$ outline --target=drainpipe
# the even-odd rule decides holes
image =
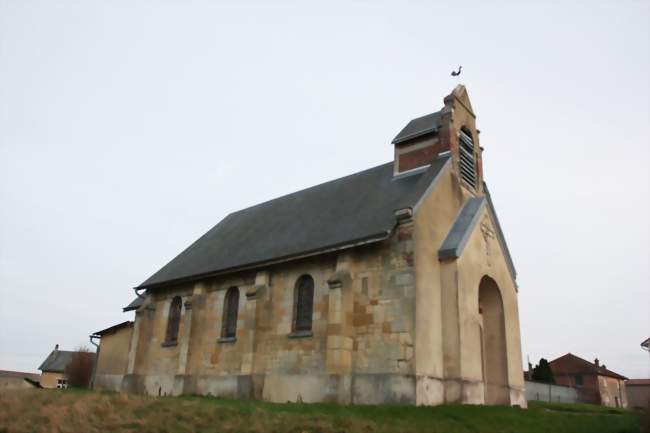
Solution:
[[[97,334],[93,334],[89,336],[90,343],[96,347],[98,353],[100,345],[93,340],[95,339],[101,339],[101,335]]]
[[[93,369],[89,386],[90,389],[94,389],[95,378],[98,360],[99,358],[100,348],[100,344],[95,342],[94,339],[98,339],[99,340],[101,339],[101,335],[97,334],[93,334],[89,336],[89,339],[90,343],[96,347],[96,353],[94,362],[93,367]]]

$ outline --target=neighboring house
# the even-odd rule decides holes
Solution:
[[[127,370],[128,362],[128,349],[131,342],[133,327],[133,322],[129,321],[121,323],[97,332],[91,335],[91,341],[98,338],[100,341],[97,352],[97,359],[92,383],[94,389],[106,389],[113,390],[120,389],[122,380]],[[127,351],[122,349],[127,347]]]
[[[57,344],[54,349],[45,360],[38,369],[41,370],[40,384],[44,388],[55,388],[64,389],[68,387],[68,379],[65,372],[66,368],[73,358],[75,354],[79,353],[82,356],[94,357],[95,355],[89,352],[64,351],[58,349],[59,345]]]
[[[133,328],[131,342],[113,345],[121,366],[127,353],[127,365],[120,390],[150,394],[209,394],[221,397],[253,398],[279,402],[400,403],[431,405],[451,403],[526,405],[521,354],[516,273],[483,176],[483,152],[475,122],[476,117],[464,86],[458,86],[445,99],[441,110],[410,121],[393,140],[394,161],[232,213],[135,289],[141,298],[125,309],[137,311]],[[253,173],[261,182],[296,163],[288,154],[286,167],[269,166],[268,173]],[[102,332],[101,358],[110,351]],[[106,382],[117,388],[118,377],[113,376]]]
[[[22,389],[41,388],[39,383],[41,375],[37,373],[31,373],[11,371],[4,370],[0,370],[0,389],[5,390]]]
[[[580,388],[583,401],[613,407],[627,407],[627,397],[625,385],[626,377],[607,369],[605,365],[600,365],[598,358],[593,363],[569,353],[550,362],[556,384]]]
[[[628,407],[638,409],[650,410],[650,379],[630,379],[625,381],[625,385],[628,402]]]

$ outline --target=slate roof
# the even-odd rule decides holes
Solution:
[[[46,371],[51,372],[64,372],[66,367],[72,360],[74,355],[79,352],[73,351],[53,350],[50,354],[41,365],[38,369],[44,372]],[[82,356],[90,356],[94,357],[94,353],[90,352],[80,352],[87,355]]]
[[[123,312],[127,312],[129,311],[136,310],[143,304],[144,300],[144,299],[138,296],[130,303],[130,304],[123,308]]]
[[[391,144],[398,144],[435,132],[440,128],[442,115],[441,110],[412,120],[403,128],[393,140]]]
[[[578,374],[592,374],[612,377],[618,379],[625,380],[628,378],[601,366],[597,366],[593,363],[570,353],[568,353],[554,360],[549,362],[550,367],[555,375]]]
[[[491,197],[487,184],[483,182],[485,196],[472,198],[466,201],[453,224],[438,252],[438,256],[440,260],[460,257],[463,249],[470,236],[474,226],[476,224],[481,211],[487,205],[489,211],[493,217],[498,240],[502,249],[506,262],[509,271],[517,289],[516,278],[517,274],[495,209]]]
[[[414,208],[429,186],[449,160],[449,156],[441,156],[427,169],[416,171],[409,175],[393,176],[393,162],[388,163],[235,212],[229,215],[138,287],[147,288],[187,280],[192,278],[305,256],[386,239],[396,225],[395,211],[404,208]]]
[[[452,226],[438,252],[439,259],[460,258],[462,251],[470,236],[475,224],[478,220],[481,211],[487,203],[485,197],[475,197],[466,201],[464,205]]]
[[[134,322],[130,321],[126,321],[121,323],[111,326],[100,331],[95,332],[91,335],[96,336],[102,336],[108,334],[117,330],[123,327],[132,327]]]

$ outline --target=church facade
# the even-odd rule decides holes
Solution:
[[[442,110],[410,121],[393,141],[395,159],[389,163],[232,213],[137,288],[138,297],[126,310],[135,310],[135,323],[102,334],[94,387],[157,395],[197,394],[284,402],[397,403],[428,405],[450,403],[526,405],[522,367],[516,273],[483,176],[482,155],[473,109],[464,86],[458,86],[445,98]],[[101,357],[120,359],[119,368]]]

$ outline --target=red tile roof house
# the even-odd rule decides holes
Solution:
[[[627,394],[624,382],[627,378],[608,369],[596,359],[593,363],[572,354],[568,353],[549,363],[557,384],[580,388],[582,400],[590,403],[613,407],[628,407]]]

